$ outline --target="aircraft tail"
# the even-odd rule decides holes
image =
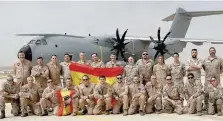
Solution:
[[[173,21],[173,22],[170,29],[171,33],[169,36],[171,38],[184,38],[186,34],[190,24],[190,22],[193,16],[194,17],[207,16],[212,15],[223,14],[223,10],[221,11],[198,11],[188,12],[181,8],[178,8],[176,11],[176,13],[169,16],[163,19],[163,21]]]

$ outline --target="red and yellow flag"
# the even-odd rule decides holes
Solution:
[[[61,91],[57,91],[57,95],[59,102],[60,106],[58,112],[57,111],[57,116],[65,116],[71,114],[73,111],[73,107],[72,98],[71,98],[73,94],[74,96],[75,92],[74,90],[59,90]],[[69,100],[69,103],[65,102]]]
[[[116,77],[118,74],[122,74],[123,72],[123,67],[106,68],[94,68],[90,66],[76,63],[71,63],[69,67],[71,72],[72,80],[73,78],[74,85],[79,85],[82,79],[83,74],[84,75],[88,75],[90,77],[90,81],[96,84],[99,82],[99,76],[100,76],[104,75],[106,78],[106,82],[111,85],[114,85],[112,84],[116,83]]]

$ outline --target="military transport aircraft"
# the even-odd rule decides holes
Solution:
[[[148,51],[150,58],[154,59],[160,54],[164,55],[166,59],[170,57],[175,52],[181,53],[187,44],[187,41],[197,45],[201,45],[205,42],[209,42],[213,44],[222,44],[223,41],[196,39],[188,39],[184,38],[187,32],[190,22],[193,17],[206,16],[210,15],[223,14],[223,11],[206,11],[188,12],[181,8],[177,8],[176,13],[173,14],[163,19],[163,21],[173,21],[170,30],[162,40],[160,34],[160,27],[158,30],[158,38],[154,38],[150,36],[148,37],[142,37],[126,36],[127,29],[121,37],[117,28],[116,35],[104,36],[91,36],[89,33],[89,36],[79,36],[63,34],[17,34],[20,36],[38,36],[32,39],[29,43],[20,49],[20,51],[24,51],[26,54],[26,59],[32,61],[32,63],[36,63],[36,58],[40,56],[44,57],[44,62],[49,62],[52,55],[57,55],[59,60],[59,61],[63,61],[63,57],[65,53],[69,53],[72,57],[72,60],[76,61],[79,60],[79,52],[84,51],[89,58],[93,52],[98,54],[101,60],[105,62],[109,61],[109,56],[111,52],[115,52],[119,60],[126,60],[129,56],[133,56],[136,60],[137,59],[141,58],[142,51]]]

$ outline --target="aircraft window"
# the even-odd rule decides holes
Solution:
[[[41,40],[43,45],[47,45],[47,43],[45,39],[43,39]]]
[[[36,40],[32,40],[27,44],[35,44]]]
[[[42,41],[38,40],[34,43],[39,44],[41,44],[41,42]]]

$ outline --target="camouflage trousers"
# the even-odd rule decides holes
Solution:
[[[20,108],[19,105],[19,99],[12,99],[8,98],[0,97],[0,110],[5,110],[5,103],[11,103],[12,108],[11,113],[16,116],[17,115],[19,115]]]

